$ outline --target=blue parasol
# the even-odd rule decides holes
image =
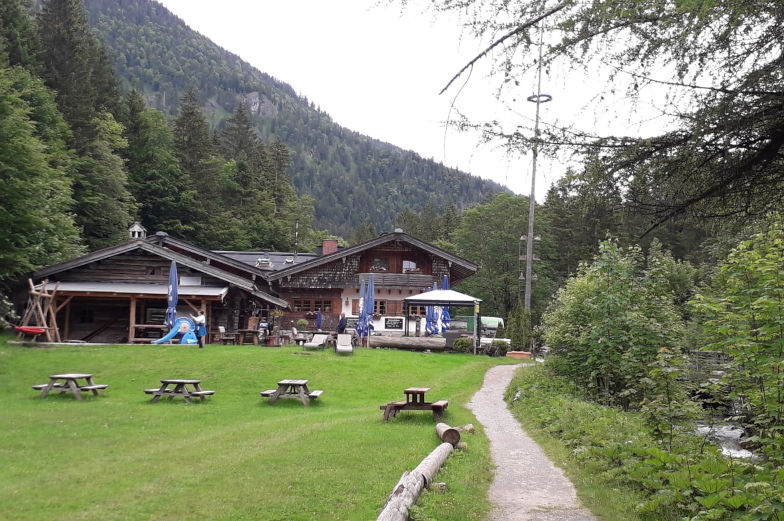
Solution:
[[[366,325],[365,332],[366,336],[370,336],[370,331],[374,329],[372,317],[374,313],[374,275],[370,273],[368,284],[366,290],[365,300],[366,320]]]
[[[322,314],[321,309],[318,309],[317,313],[316,322],[316,329],[319,330],[321,329],[322,321]]]
[[[170,331],[174,326],[174,323],[176,319],[176,308],[178,301],[178,278],[176,262],[171,261],[168,285],[167,310],[165,316],[165,323]]]
[[[425,331],[427,336],[437,333],[437,318],[435,315],[435,310],[434,306],[430,305],[426,309],[426,314]],[[438,289],[435,281],[432,289]]]
[[[362,337],[366,326],[365,324],[366,320],[364,302],[365,286],[364,279],[361,283],[361,287],[359,295],[358,316],[358,320],[355,328],[358,336]]]
[[[448,310],[448,306],[443,306],[441,314],[441,318],[442,330],[443,331],[449,330],[450,322],[451,322],[451,318],[450,314]],[[443,280],[443,285],[442,290],[449,290],[449,284],[448,279],[445,274]]]

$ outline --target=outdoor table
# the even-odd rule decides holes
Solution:
[[[448,400],[441,400],[434,402],[427,402],[424,395],[431,389],[428,387],[410,387],[403,390],[406,397],[405,401],[393,401],[379,407],[384,411],[383,422],[387,422],[390,416],[395,417],[398,412],[402,410],[432,410],[435,421],[439,421],[444,411],[448,406]]]
[[[206,395],[212,395],[216,392],[212,390],[203,390],[200,386],[201,381],[197,379],[162,379],[160,388],[145,389],[144,393],[153,395],[151,402],[154,403],[158,401],[161,396],[166,396],[170,400],[176,396],[182,396],[186,402],[191,403],[191,397],[199,397],[204,402]]]
[[[272,404],[279,398],[295,398],[300,399],[304,406],[309,406],[309,400],[316,399],[323,393],[323,390],[318,390],[310,391],[308,387],[308,380],[285,379],[278,382],[278,389],[263,391],[259,394],[263,397],[269,397],[269,403]]]
[[[409,404],[425,404],[425,394],[431,389],[428,387],[411,387],[405,389],[404,393],[406,396],[406,402]]]
[[[70,373],[64,374],[49,375],[49,383],[34,385],[33,388],[42,391],[41,397],[46,397],[50,391],[55,390],[61,393],[69,392],[73,394],[78,401],[82,399],[81,391],[91,391],[95,395],[99,395],[98,390],[107,388],[108,384],[95,384],[92,379],[94,374]],[[80,385],[78,381],[83,380],[87,383]]]
[[[255,346],[259,344],[258,329],[237,329],[238,336],[237,337],[237,344],[241,345],[245,343],[246,335],[252,334],[252,342]]]

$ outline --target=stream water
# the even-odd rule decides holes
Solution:
[[[697,422],[696,432],[702,436],[707,436],[709,440],[713,441],[721,447],[723,455],[730,457],[737,458],[750,459],[755,456],[752,452],[741,447],[740,442],[740,438],[744,433],[743,429],[731,423],[726,423],[718,424],[703,422]]]

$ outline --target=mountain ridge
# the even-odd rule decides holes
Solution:
[[[393,229],[397,215],[407,206],[419,212],[429,202],[438,209],[450,204],[462,210],[508,189],[497,183],[479,178],[425,158],[414,152],[343,127],[288,84],[258,69],[189,27],[184,21],[154,0],[84,0],[90,24],[105,42],[114,60],[118,76],[124,84],[141,91],[149,106],[160,110],[170,118],[176,114],[180,97],[188,86],[195,86],[202,99],[204,112],[214,129],[219,128],[240,102],[245,101],[251,107],[253,122],[262,139],[269,141],[280,138],[292,151],[291,180],[297,192],[313,196],[316,215],[315,228],[346,236],[364,219],[381,231]]]

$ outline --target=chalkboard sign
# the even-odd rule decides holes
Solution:
[[[403,318],[385,318],[384,321],[385,325],[385,329],[389,330],[390,329],[403,329]]]
[[[346,317],[347,320],[346,331],[355,329],[358,322],[358,318],[356,317]]]

